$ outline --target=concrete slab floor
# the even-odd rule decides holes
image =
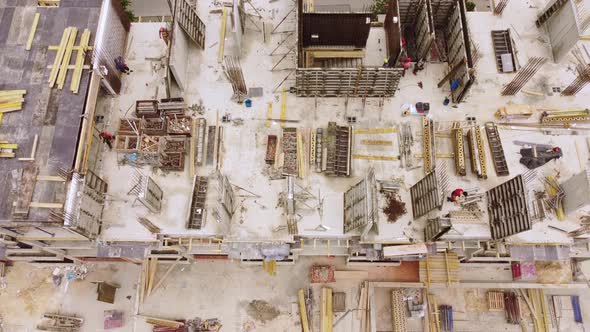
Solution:
[[[201,236],[224,235],[226,239],[262,241],[289,241],[292,237],[278,227],[287,224],[283,208],[277,206],[277,197],[286,187],[284,181],[270,181],[264,159],[267,134],[280,135],[282,127],[276,122],[267,127],[265,121],[268,105],[273,103],[273,117],[279,117],[281,100],[279,84],[295,65],[293,55],[287,56],[274,72],[270,70],[283,56],[269,54],[287,36],[283,33],[269,35],[265,44],[261,34],[248,19],[242,42],[241,62],[247,87],[263,87],[264,97],[252,98],[253,105],[250,109],[230,101],[232,92],[217,61],[220,20],[219,15],[207,13],[216,8],[213,3],[199,2],[198,9],[207,26],[205,50],[190,49],[188,70],[189,84],[182,94],[189,105],[203,102],[208,125],[214,125],[217,117],[228,114],[234,119],[244,119],[242,126],[224,124],[222,173],[228,175],[230,182],[261,196],[255,199],[240,196],[229,234],[221,234],[217,224],[208,222],[202,230],[186,230],[186,223],[192,182],[187,171],[166,173],[144,168],[165,191],[162,212],[154,214],[141,205],[133,205],[133,197],[125,195],[130,187],[129,179],[136,170],[129,166],[117,166],[117,159],[121,157],[114,152],[104,152],[99,174],[110,184],[109,191],[114,197],[105,209],[103,239],[151,239],[152,235],[136,222],[137,217],[146,217],[156,223],[167,234]],[[510,103],[523,103],[545,108],[563,108],[585,107],[589,92],[587,88],[575,97],[563,97],[549,92],[550,87],[567,85],[574,77],[571,65],[547,63],[524,88],[547,94],[541,98],[520,93],[515,96],[500,97],[500,87],[512,79],[515,74],[498,74],[489,30],[511,28],[519,64],[524,65],[530,56],[552,56],[543,32],[533,27],[539,6],[512,0],[502,16],[495,16],[490,12],[469,12],[468,19],[471,36],[481,55],[477,65],[477,80],[463,104],[443,106],[442,101],[449,93],[448,87],[436,88],[436,82],[447,71],[445,64],[430,63],[417,75],[408,74],[402,79],[396,96],[385,100],[381,107],[378,100],[349,100],[347,106],[342,98],[320,98],[316,101],[312,98],[298,98],[288,92],[286,101],[287,118],[300,121],[293,125],[299,128],[326,127],[329,120],[345,124],[345,116],[357,116],[356,128],[390,127],[405,121],[412,124],[416,140],[411,153],[421,154],[420,118],[401,116],[403,105],[423,101],[431,102],[430,117],[443,124],[473,116],[481,123],[495,119],[493,115],[498,108]],[[351,178],[330,178],[312,171],[308,178],[297,180],[299,185],[324,198],[324,213],[322,221],[316,209],[300,206],[299,235],[340,238],[360,235],[358,231],[344,234],[342,224],[342,193],[365,176],[369,168],[374,167],[377,179],[385,180],[401,176],[408,187],[421,179],[424,173],[421,168],[408,171],[400,168],[398,162],[358,160],[354,159]],[[132,25],[127,61],[134,72],[124,78],[122,95],[111,100],[107,130],[114,131],[119,120],[136,100],[164,96],[163,71],[156,61],[147,61],[145,57],[156,58],[165,55],[164,43],[157,37],[161,23],[142,23]],[[538,169],[541,174],[552,174],[558,169],[562,180],[585,168],[588,155],[584,134],[578,135],[549,136],[538,132],[500,129],[511,176],[524,173],[527,169],[519,163],[518,147],[511,142],[517,140],[557,145],[563,148],[564,157]],[[381,242],[405,242],[422,239],[425,217],[413,222],[410,212],[395,223],[387,223],[384,213],[379,212],[380,235],[371,234],[365,240]],[[508,242],[571,243],[571,237],[548,227],[553,218],[534,223],[532,230],[507,238]],[[465,177],[451,176],[451,188],[478,188],[482,192],[507,180],[494,174],[489,149],[486,145],[486,158],[489,169],[488,180],[480,180],[470,173]],[[260,10],[265,22],[277,24],[291,8],[292,2],[278,1],[268,4],[263,1],[251,1]],[[456,226],[463,237],[489,239],[489,225]],[[393,149],[372,148],[356,143],[353,148],[355,152],[379,155],[397,155],[397,137],[391,134]],[[449,153],[452,149],[450,139],[438,139],[437,146],[438,153]],[[294,29],[294,16],[290,15],[277,31]],[[276,53],[284,54],[295,44],[292,36]],[[198,175],[212,174],[211,165],[197,168]],[[439,158],[438,164],[447,164],[449,173],[453,173],[452,161]],[[411,212],[408,192],[402,191],[402,198]],[[330,227],[327,232],[313,231],[320,224]],[[570,215],[565,222],[577,223],[578,215]],[[283,84],[286,89],[293,84],[292,77]],[[307,204],[314,208],[316,201]],[[423,89],[416,85],[422,81]]]

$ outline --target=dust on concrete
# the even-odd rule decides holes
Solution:
[[[247,314],[254,319],[264,323],[265,322],[273,320],[280,315],[280,311],[268,302],[261,300],[254,300],[249,302],[246,308]]]

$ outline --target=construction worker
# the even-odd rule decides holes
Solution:
[[[115,138],[116,137],[112,134],[106,131],[102,131],[99,135],[99,136],[103,141],[109,148],[109,150],[112,150],[112,142]]]
[[[385,68],[389,68],[390,67],[389,63],[389,59],[387,58],[385,58],[383,63],[383,67]]]
[[[402,76],[405,76],[405,73],[410,67],[412,59],[411,58],[406,56],[406,57],[401,59],[400,61],[402,66],[404,70]]]
[[[451,197],[449,197],[448,196],[447,201],[456,203],[457,204],[469,194],[463,190],[464,189],[458,188],[451,193]]]
[[[167,46],[168,44],[169,36],[169,32],[165,27],[161,27],[159,31],[159,33],[160,39],[164,40]]]
[[[118,70],[122,73],[128,74],[128,75],[132,72],[133,72],[127,65],[124,61],[122,57],[123,56],[118,56],[115,60],[115,65],[117,69]]]
[[[422,59],[416,63],[416,64],[413,69],[413,74],[416,75],[417,75],[417,72],[423,70],[425,65],[425,61]]]

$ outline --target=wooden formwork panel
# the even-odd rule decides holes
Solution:
[[[296,70],[296,81],[297,95],[300,97],[336,97],[340,96],[359,97],[391,97],[395,95],[403,70],[398,68],[362,68],[324,69],[300,68]]]
[[[422,0],[419,4],[416,18],[415,23],[416,40],[417,60],[426,59],[430,51],[431,46],[435,38],[435,34],[434,27],[430,10],[430,0]]]
[[[522,176],[519,175],[514,178],[503,183],[489,190],[486,194],[487,198],[489,221],[492,239],[496,240],[525,231],[530,230],[532,226],[529,215],[525,186]]]
[[[437,208],[442,207],[442,196],[439,187],[436,170],[428,174],[420,181],[410,188],[410,193],[411,197],[413,214],[414,218],[418,218]]]
[[[470,71],[472,64],[469,35],[467,30],[465,14],[463,1],[457,1],[449,18],[448,24],[446,29],[445,36],[447,47],[447,57],[449,66],[454,72],[449,80],[450,84],[459,79],[458,87],[453,90],[451,94],[453,102],[457,103],[461,102],[473,81]],[[461,68],[455,69],[456,66]]]

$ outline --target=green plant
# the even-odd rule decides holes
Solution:
[[[386,14],[389,4],[390,1],[388,0],[375,0],[374,4],[373,5],[373,10],[372,10],[374,15],[385,14]]]
[[[476,7],[476,4],[473,2],[470,1],[466,3],[466,7],[467,11],[475,11]]]
[[[130,7],[131,7],[131,1],[129,0],[121,0],[121,4],[125,11],[128,17],[131,22],[136,22],[137,20],[137,18],[133,13]]]

